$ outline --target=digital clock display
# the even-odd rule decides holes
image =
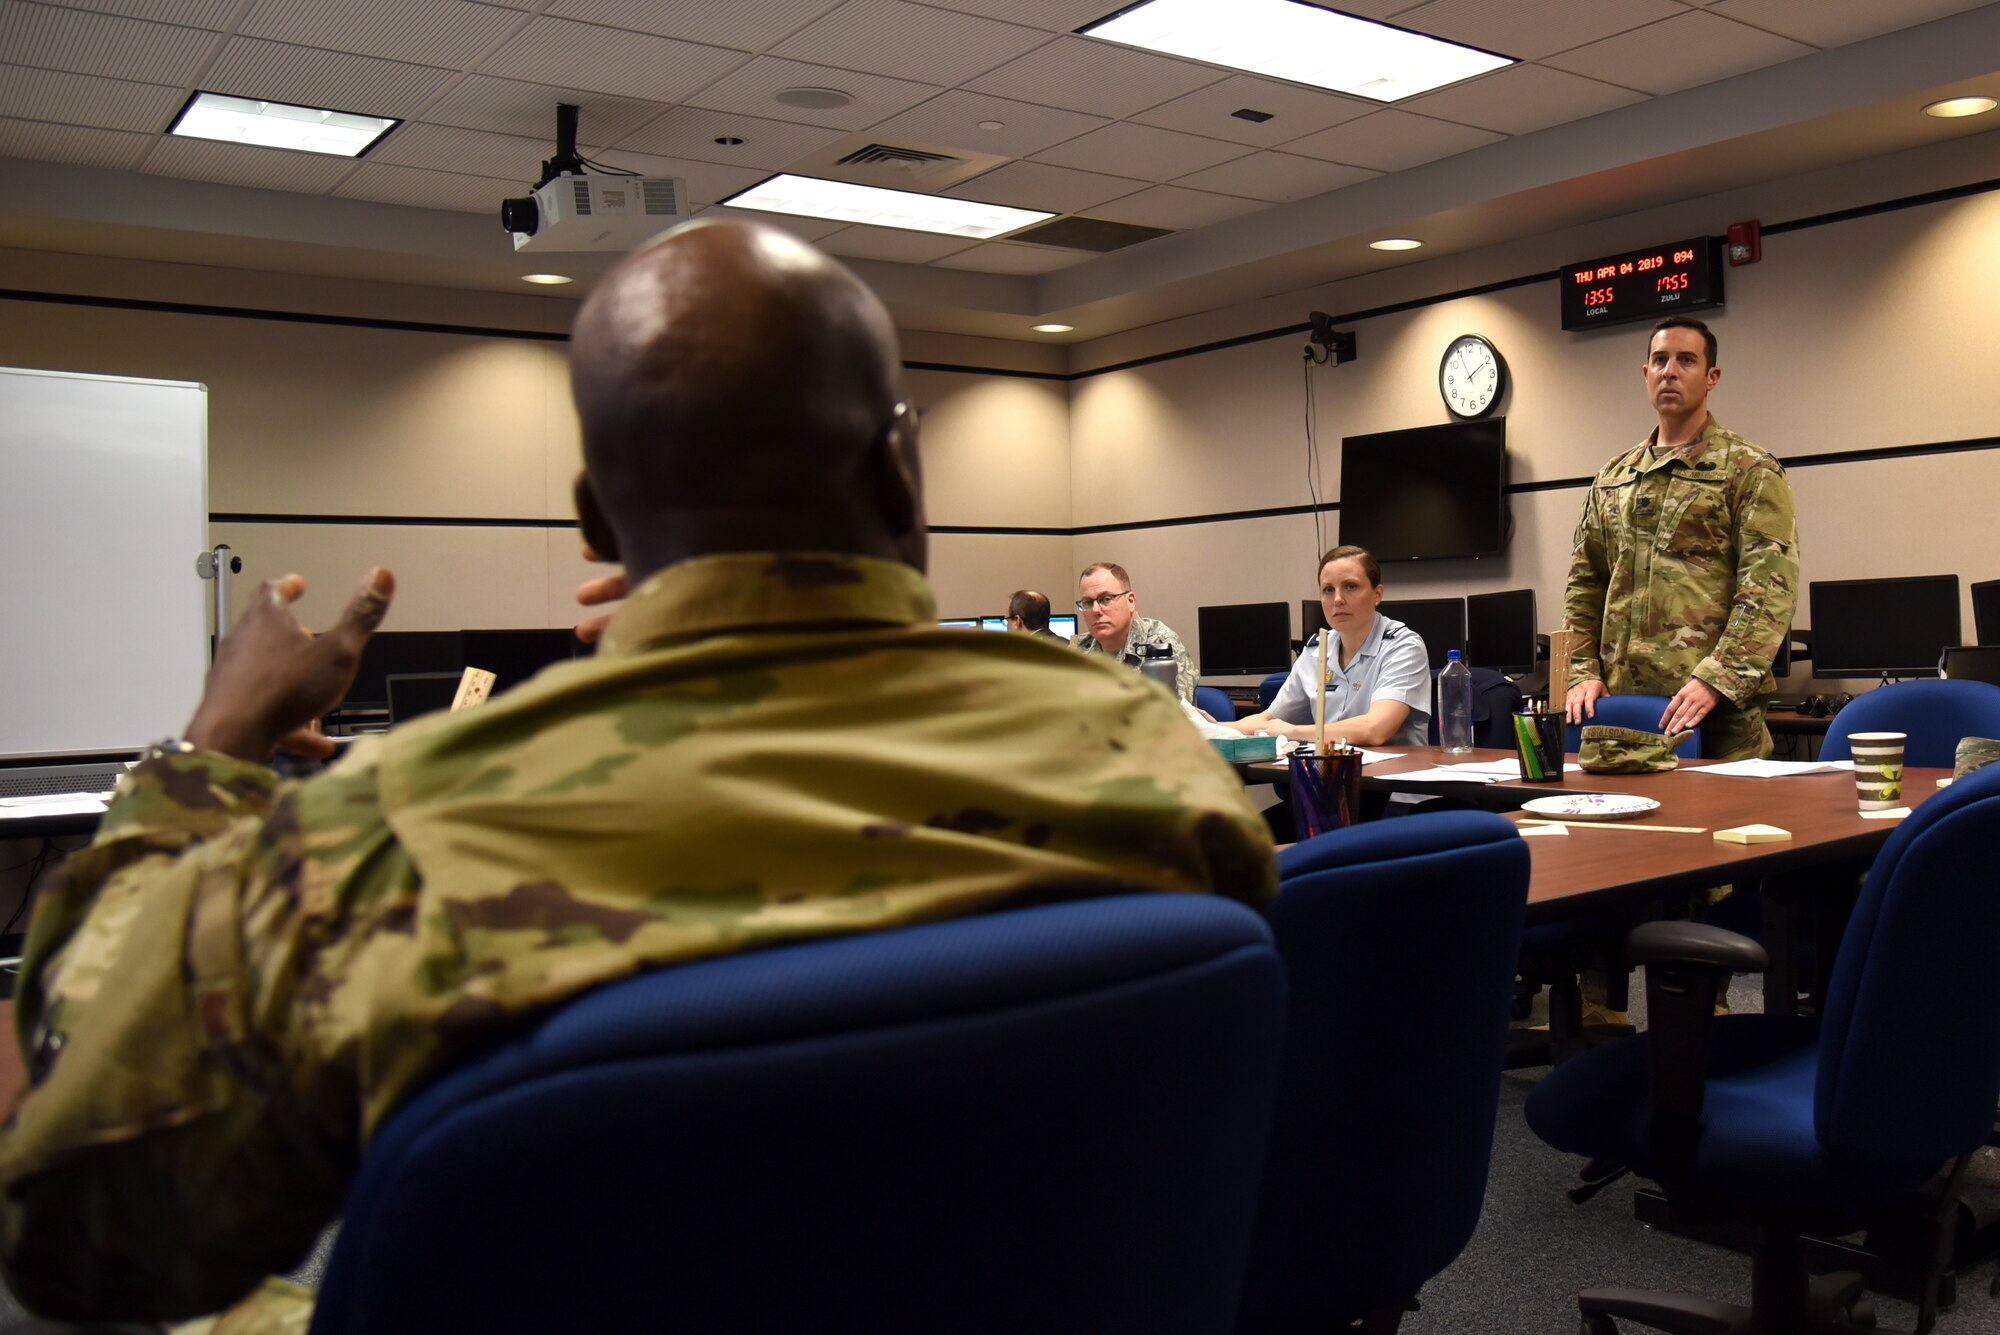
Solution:
[[[1574,330],[1663,317],[1670,314],[1715,307],[1724,304],[1718,244],[1714,238],[1699,238],[1607,258],[1565,265],[1559,275],[1562,329]]]

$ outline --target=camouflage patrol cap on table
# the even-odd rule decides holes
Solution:
[[[1692,734],[1692,730],[1667,735],[1620,727],[1595,725],[1582,728],[1578,762],[1584,771],[1594,773],[1638,773],[1668,771],[1677,767],[1677,750]]]
[[[2000,759],[2000,740],[1968,736],[1961,739],[1955,749],[1954,777],[1961,777]]]

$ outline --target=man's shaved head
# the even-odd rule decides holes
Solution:
[[[617,554],[636,578],[689,555],[738,550],[822,550],[885,556],[923,566],[923,528],[913,421],[900,412],[899,356],[890,318],[878,299],[845,268],[782,231],[756,224],[700,220],[677,228],[623,260],[598,284],[576,319],[570,351],[573,392],[582,424],[586,475],[578,491],[587,537],[607,555]]]

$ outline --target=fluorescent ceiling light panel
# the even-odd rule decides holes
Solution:
[[[1055,216],[1050,213],[782,173],[722,202],[727,206],[981,239],[997,236]]]
[[[1326,9],[1302,0],[1151,0],[1081,30],[1085,36],[1391,103],[1518,62],[1509,58]]]
[[[191,98],[168,133],[176,135],[352,158],[360,156],[400,121],[396,118],[362,115],[199,91]]]

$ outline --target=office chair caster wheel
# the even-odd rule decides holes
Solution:
[[[1581,1319],[1580,1335],[1618,1335],[1618,1329],[1612,1318],[1602,1313],[1585,1313]]]

